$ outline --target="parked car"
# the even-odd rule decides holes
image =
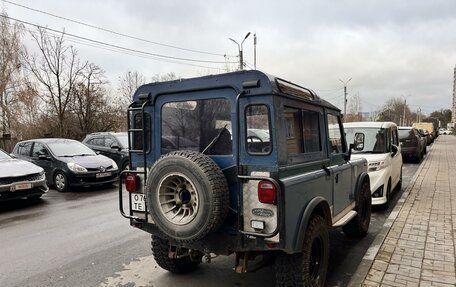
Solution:
[[[398,130],[399,135],[399,139],[402,145],[401,148],[402,158],[412,159],[419,163],[420,163],[424,156],[426,144],[424,140],[419,134],[417,129],[413,127],[399,127]]]
[[[442,135],[447,135],[452,134],[452,131],[442,128],[439,130],[439,134]]]
[[[104,184],[110,184],[116,181],[118,176],[118,167],[114,160],[112,160],[102,155],[98,155],[92,150],[80,142],[69,139],[47,138],[49,139],[36,139],[18,142],[13,150],[13,154],[17,157],[34,163],[44,169],[48,183],[55,186],[56,190],[62,192],[69,190],[70,187],[83,186],[90,186]]]
[[[82,142],[89,147],[98,153],[106,156],[112,159],[116,162],[117,166],[122,170],[128,169],[129,165],[128,136],[126,132],[121,132],[117,133],[113,132],[98,132],[94,133],[88,134]]]
[[[392,192],[395,190],[400,190],[402,185],[402,160],[401,149],[398,136],[397,124],[390,122],[353,122],[344,124],[344,128],[346,133],[347,142],[354,142],[355,134],[363,134],[365,143],[363,147],[352,150],[352,158],[366,158],[368,165],[368,173],[370,177],[371,184],[372,200],[372,205],[381,205],[386,209],[389,204]]]
[[[26,198],[31,199],[40,197],[49,190],[46,181],[44,169],[34,164],[23,160],[13,158],[3,150],[0,149],[0,201],[4,201],[19,198]]]
[[[417,128],[418,134],[424,142],[425,143],[424,150],[424,154],[427,154],[427,146],[431,144],[431,135],[426,130],[421,128]]]

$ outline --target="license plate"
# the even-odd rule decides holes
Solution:
[[[10,187],[10,191],[12,191],[28,189],[32,188],[32,184],[30,183],[20,183],[22,184],[17,184]]]
[[[145,207],[144,194],[134,193],[131,196],[131,209],[135,211],[140,211],[145,212]]]
[[[106,177],[111,176],[111,172],[106,172],[104,173],[100,173],[96,174],[96,178]]]

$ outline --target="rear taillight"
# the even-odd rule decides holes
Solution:
[[[137,179],[137,175],[133,174],[127,174],[125,178],[125,186],[128,192],[136,192],[137,188],[137,183],[138,183]]]
[[[258,198],[261,203],[274,204],[276,203],[277,193],[277,191],[275,186],[272,182],[265,180],[263,180],[259,182],[258,187]]]

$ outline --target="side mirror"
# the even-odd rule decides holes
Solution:
[[[355,151],[362,151],[364,149],[364,145],[365,135],[364,133],[355,133],[354,139],[354,143],[353,148]]]
[[[48,156],[44,155],[39,155],[38,158],[40,160],[49,160],[50,158]]]
[[[398,151],[398,147],[396,145],[392,145],[392,153],[391,151],[392,156],[395,156],[396,155]]]
[[[115,149],[120,151],[121,150],[120,146],[116,145],[118,144],[113,144],[112,146],[111,144],[111,149]]]

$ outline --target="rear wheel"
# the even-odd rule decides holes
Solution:
[[[54,176],[54,185],[57,191],[62,192],[68,191],[68,183],[66,175],[61,171],[57,171]]]
[[[277,256],[275,265],[276,271],[276,286],[282,287],[295,286],[324,286],[329,260],[329,233],[326,221],[320,215],[315,215],[310,220],[304,238],[302,253],[291,254],[281,253]]]
[[[371,208],[372,202],[369,181],[365,180],[362,185],[361,189],[358,195],[356,206],[357,215],[349,222],[345,225],[342,228],[345,234],[350,237],[359,238],[363,237],[367,234],[370,223],[371,213]]]
[[[200,262],[202,255],[200,252],[192,252],[187,249],[181,248],[177,248],[170,245],[168,241],[160,238],[156,236],[152,235],[151,247],[153,256],[155,260],[160,267],[173,273],[180,274],[188,273],[196,270]],[[176,258],[170,258],[169,255],[171,250],[175,251]]]

